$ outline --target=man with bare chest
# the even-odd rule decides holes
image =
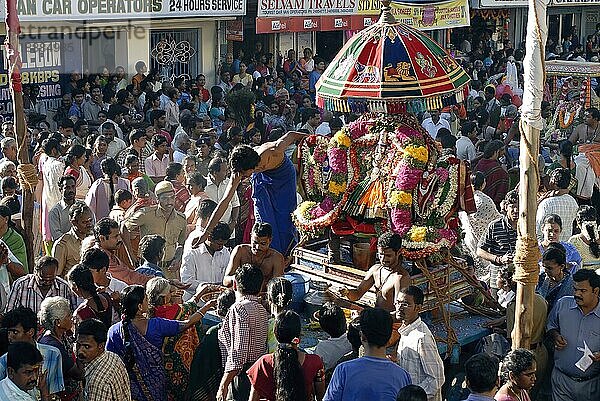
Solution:
[[[231,257],[222,284],[228,287],[232,287],[236,271],[239,267],[245,264],[250,264],[260,269],[263,274],[263,283],[261,292],[265,292],[267,284],[270,279],[282,276],[284,272],[284,257],[277,251],[270,248],[272,237],[272,227],[267,223],[261,223],[257,222],[253,227],[251,235],[251,244],[242,244],[235,247],[232,252]]]
[[[270,224],[273,233],[271,243],[273,249],[286,256],[290,253],[296,242],[296,231],[290,216],[297,206],[296,197],[296,173],[294,165],[285,154],[286,148],[304,137],[302,133],[291,131],[275,142],[268,142],[255,149],[246,145],[238,146],[232,150],[229,161],[232,173],[232,177],[223,197],[208,223],[204,235],[194,242],[193,246],[196,247],[206,240],[206,233],[210,232],[222,216],[242,179],[251,177],[252,189],[256,221]]]
[[[569,141],[575,145],[582,145],[588,143],[600,143],[600,111],[595,108],[590,108],[584,111],[584,123],[577,126],[569,138]]]
[[[391,312],[395,310],[395,300],[400,289],[408,287],[411,283],[411,278],[409,273],[402,265],[401,247],[402,245],[401,238],[398,234],[391,232],[387,232],[379,237],[377,245],[379,262],[370,268],[363,280],[356,289],[351,289],[345,288],[340,291],[342,295],[347,297],[351,301],[355,301],[359,299],[374,286],[376,294],[376,307],[380,307]]]

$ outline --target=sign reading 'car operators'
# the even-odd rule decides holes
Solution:
[[[37,21],[50,20],[55,18],[67,20],[131,19],[203,16],[231,16],[244,15],[246,11],[246,0],[17,0],[17,11],[21,21]],[[5,16],[5,4],[2,0],[0,9]]]

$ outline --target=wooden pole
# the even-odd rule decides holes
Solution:
[[[29,145],[26,141],[26,121],[24,112],[22,88],[20,71],[21,63],[19,41],[19,37],[21,30],[16,7],[16,0],[6,0],[6,9],[7,13],[6,17],[7,37],[5,44],[6,49],[9,60],[9,76],[13,105],[14,127],[18,149],[18,159],[21,166],[29,164]],[[22,217],[23,227],[26,235],[24,239],[26,247],[29,267],[29,271],[32,271],[34,258],[33,251],[33,217],[34,195],[31,189],[26,185],[21,185],[23,206]]]
[[[529,348],[531,341],[535,288],[539,271],[539,251],[536,235],[537,194],[539,183],[538,161],[540,136],[542,126],[541,109],[544,81],[544,50],[547,36],[545,0],[529,0],[528,25],[526,43],[526,57],[524,61],[524,91],[522,113],[520,123],[521,134],[520,151],[519,213],[517,251],[515,258],[515,279],[517,286],[515,317],[515,324],[512,334],[512,348]]]

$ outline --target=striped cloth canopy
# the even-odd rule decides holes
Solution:
[[[441,46],[424,33],[407,25],[397,22],[385,6],[378,22],[354,35],[345,45],[326,69],[316,85],[316,100],[320,107],[334,111],[362,113],[366,111],[392,113],[403,113],[407,111],[420,111],[426,109],[438,109],[464,100],[468,93],[469,76]]]

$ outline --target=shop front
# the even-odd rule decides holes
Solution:
[[[40,84],[40,100],[46,103],[48,109],[56,109],[62,95],[60,83],[67,82],[71,73],[95,74],[101,72],[105,67],[112,73],[117,66],[123,66],[129,77],[135,75],[135,64],[140,60],[145,62],[148,67],[157,69],[164,80],[171,80],[177,77],[194,77],[199,73],[205,74],[209,85],[215,83],[220,44],[224,41],[224,30],[219,28],[227,21],[246,14],[246,0],[223,0],[210,2],[197,0],[183,1],[166,0],[136,1],[115,0],[110,2],[91,0],[42,0],[38,1],[18,1],[18,10],[22,27],[21,44],[21,54],[35,61],[23,67],[23,81]],[[11,112],[5,57],[0,65],[0,114]],[[5,15],[5,3],[0,1],[0,14]]]

